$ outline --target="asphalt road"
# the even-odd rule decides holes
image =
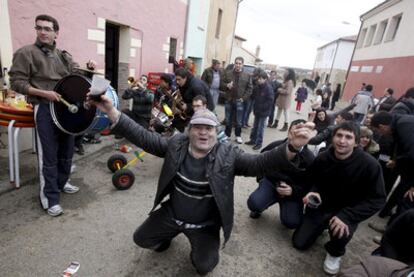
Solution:
[[[116,153],[111,145],[90,153],[87,157],[76,161],[76,169],[72,176],[71,183],[81,186],[81,191],[74,195],[62,195],[62,203],[65,214],[55,219],[47,215],[40,207],[38,199],[38,185],[36,177],[25,183],[21,189],[9,191],[0,194],[0,276],[59,276],[73,260],[81,263],[77,276],[191,276],[196,274],[189,259],[190,247],[188,240],[182,235],[178,236],[167,251],[159,253],[137,247],[132,240],[132,233],[146,218],[153,204],[157,181],[163,160],[150,155],[143,156],[144,161],[133,168],[136,178],[134,186],[128,191],[117,191],[111,184],[112,175],[105,165],[109,156]],[[216,269],[208,276],[323,276],[322,265],[325,254],[323,244],[329,238],[325,233],[310,250],[301,253],[291,247],[291,232],[281,225],[278,216],[278,207],[274,206],[265,212],[261,218],[256,220],[250,219],[246,203],[248,196],[257,186],[255,178],[237,177],[235,183],[235,222],[232,236],[224,249],[220,250],[220,261]],[[343,265],[347,266],[357,263],[359,259],[370,254],[375,247],[371,239],[377,233],[367,228],[365,221],[359,228],[349,246]],[[268,128],[265,131],[265,145],[269,142],[283,137],[287,134]],[[291,119],[305,117],[306,111],[299,115],[291,112]],[[251,129],[243,130],[243,139],[247,140]],[[244,150],[253,152],[249,146],[241,145]]]

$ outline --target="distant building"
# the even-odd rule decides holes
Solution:
[[[336,88],[336,84],[341,84],[342,88],[346,78],[346,74],[350,64],[352,58],[352,54],[354,49],[356,40],[356,36],[349,36],[345,37],[342,37],[326,44],[322,46],[317,49],[317,54],[314,65],[313,73],[320,75],[320,80],[317,86],[321,86],[323,83],[328,82],[332,84],[332,88]]]
[[[222,62],[222,65],[225,66],[231,62],[231,52],[233,41],[236,23],[239,0],[210,0],[209,18],[208,21],[207,36],[205,50],[205,60],[204,67],[210,67],[212,59],[216,59]]]
[[[414,86],[414,38],[413,34],[414,18],[414,1],[410,0],[389,0],[380,4],[364,14],[360,17],[362,24],[358,38],[355,51],[350,68],[344,92],[345,99],[349,100],[361,87],[362,83],[372,84],[374,88],[374,94],[377,98],[382,95],[384,90],[389,87],[394,89],[395,95],[397,98],[405,93],[406,89]]]
[[[244,58],[244,63],[247,64],[253,65],[257,65],[263,61],[259,58],[260,52],[260,46],[257,46],[256,51],[257,52],[253,53],[248,50],[244,48],[242,44],[247,40],[237,35],[235,35],[234,38],[232,52],[231,59],[231,63],[233,63],[235,58],[239,56],[240,56]]]

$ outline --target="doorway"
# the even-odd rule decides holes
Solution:
[[[111,81],[111,86],[118,92],[118,74],[119,52],[119,43],[120,27],[116,25],[106,22],[105,37],[106,35],[105,42],[105,78]]]

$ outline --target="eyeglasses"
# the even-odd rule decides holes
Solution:
[[[36,31],[37,31],[53,32],[54,30],[55,29],[46,26],[42,27],[44,26],[39,26],[37,25],[34,27]]]

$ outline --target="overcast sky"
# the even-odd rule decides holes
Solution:
[[[271,63],[283,66],[288,66],[312,69],[316,55],[316,49],[321,46],[340,37],[357,34],[360,26],[360,15],[371,9],[384,0],[243,0],[240,4],[235,34],[247,39],[243,46],[254,53],[257,45],[261,46],[260,58],[266,63]]]

